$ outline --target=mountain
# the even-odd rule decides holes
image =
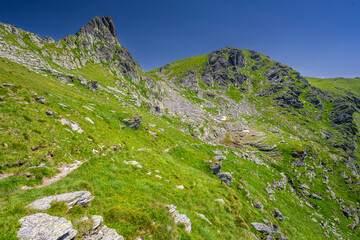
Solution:
[[[183,59],[148,72],[143,71],[127,49],[119,43],[114,22],[109,16],[93,18],[74,35],[69,35],[56,42],[50,37],[42,37],[7,24],[0,23],[0,112],[1,116],[0,195],[0,235],[2,239],[27,239],[41,237],[59,239],[165,239],[359,239],[359,228],[359,126],[360,94],[349,84],[324,84],[312,78],[305,78],[297,71],[258,52],[228,47],[200,56]]]

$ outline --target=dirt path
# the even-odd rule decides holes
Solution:
[[[34,187],[24,186],[20,189],[25,190],[34,189],[43,187],[51,184],[58,181],[63,178],[67,176],[69,174],[74,170],[81,166],[84,162],[79,161],[75,160],[75,162],[69,165],[64,166],[60,168],[59,167],[60,173],[51,178],[44,177],[46,178],[43,179],[43,183]]]
[[[15,175],[12,173],[2,173],[4,174],[0,174],[0,180],[4,178],[5,178]]]

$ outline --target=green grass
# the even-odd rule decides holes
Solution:
[[[321,78],[307,77],[306,79],[308,80],[310,84],[321,89],[329,90],[330,91],[339,93],[343,93],[347,91],[351,92],[358,96],[360,96],[360,78]]]
[[[242,150],[204,142],[184,133],[182,129],[190,127],[179,119],[166,114],[161,117],[150,112],[145,106],[135,107],[128,93],[132,89],[145,97],[148,90],[143,79],[138,82],[132,79],[117,76],[105,66],[89,63],[81,69],[67,73],[98,81],[102,87],[117,87],[121,93],[122,103],[111,92],[101,89],[93,93],[76,82],[65,84],[49,75],[40,75],[8,60],[0,58],[0,94],[4,99],[0,106],[0,172],[15,174],[0,180],[0,239],[16,239],[16,232],[20,226],[17,220],[36,211],[24,207],[29,203],[44,196],[79,190],[89,190],[95,197],[89,206],[69,208],[63,203],[54,203],[47,213],[68,218],[79,232],[85,232],[92,222],[79,222],[83,216],[102,215],[107,226],[113,228],[127,239],[134,239],[140,236],[144,239],[254,239],[252,233],[264,238],[252,227],[251,222],[261,222],[266,219],[277,225],[289,239],[324,239],[324,229],[312,221],[311,217],[322,220],[315,212],[329,219],[340,218],[341,224],[335,227],[338,232],[350,239],[359,239],[358,228],[349,235],[347,224],[352,222],[344,217],[337,202],[328,198],[327,186],[346,202],[355,205],[360,200],[358,196],[359,186],[354,184],[351,192],[337,172],[346,171],[348,175],[352,175],[341,160],[333,161],[329,154],[344,155],[343,151],[333,148],[321,136],[320,130],[328,130],[340,141],[343,137],[329,124],[329,113],[332,109],[331,103],[325,104],[322,112],[323,120],[315,122],[317,108],[305,102],[306,117],[296,110],[291,113],[279,114],[280,109],[273,106],[272,96],[261,98],[252,93],[269,86],[266,82],[262,84],[267,66],[255,73],[251,72],[251,59],[242,73],[247,74],[254,92],[243,93],[232,85],[225,94],[238,103],[245,98],[262,114],[242,115],[249,129],[264,133],[261,140],[268,144],[276,144],[279,150],[274,153],[259,152],[255,148],[247,146]],[[324,200],[320,201],[305,197],[301,199],[290,190],[289,183],[285,190],[278,190],[274,195],[276,201],[270,199],[266,191],[267,185],[281,179],[281,171],[293,179],[295,188],[306,182],[311,187],[311,191],[321,194]],[[167,77],[181,79],[190,69],[199,75],[207,62],[207,55],[176,61],[164,73]],[[223,163],[223,171],[232,173],[234,180],[230,187],[223,184],[209,169],[205,161],[214,160],[214,150],[221,150],[227,158]],[[59,172],[57,168],[76,160],[84,161],[83,165],[61,180],[45,187],[29,190],[21,190],[22,186],[35,186],[42,183],[44,177],[51,177]],[[188,216],[192,223],[191,235],[185,232],[184,226],[176,226],[165,205],[175,204],[179,212]],[[144,120],[138,131],[127,128],[122,129],[122,120],[133,114],[140,114]],[[298,168],[293,166],[291,152],[305,150],[309,151],[306,167]],[[239,156],[244,151],[251,151],[268,165],[259,165]],[[59,122],[63,117],[79,124],[85,132],[79,134]],[[187,90],[181,93],[194,104],[201,104],[205,101],[199,98],[196,91]],[[228,104],[220,96],[211,101],[217,106],[204,109],[216,115],[221,102]],[[272,216],[274,208],[278,208],[287,217],[282,223]],[[155,81],[165,82],[155,70],[145,74]],[[36,103],[34,93],[47,99],[45,104]],[[142,169],[123,163],[132,160],[140,162]],[[255,200],[265,205],[263,211],[252,206]],[[196,214],[202,212],[211,222],[211,226]],[[325,164],[335,170],[327,172],[317,166]],[[329,185],[323,184],[323,175],[329,175]],[[199,129],[203,135],[205,124],[215,124],[209,120]],[[238,119],[229,120],[236,130]],[[220,198],[226,202],[225,206],[213,200]],[[14,88],[2,86],[4,82],[14,84]],[[316,209],[306,206],[305,201],[312,203]],[[118,145],[120,151],[114,152],[111,147]],[[200,89],[209,90],[204,84],[199,83]],[[48,110],[54,111],[54,116],[46,116]],[[301,94],[301,100],[306,101],[304,89]],[[310,180],[309,173],[315,173],[316,177]],[[86,121],[85,117],[92,119],[95,125]],[[184,190],[176,189],[178,185],[184,185]],[[45,167],[31,168],[42,163]],[[149,131],[157,133],[156,140]],[[249,60],[249,52],[245,50],[245,56]],[[331,232],[329,239],[337,239]],[[156,127],[150,127],[147,123],[153,123]],[[240,184],[244,190],[237,189]]]

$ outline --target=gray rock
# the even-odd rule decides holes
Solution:
[[[216,201],[222,203],[224,206],[226,204],[224,200],[222,199],[216,199],[213,201]]]
[[[232,181],[232,174],[227,172],[221,172],[223,173],[218,173],[217,175],[226,185],[230,186],[230,184]]]
[[[15,87],[15,85],[7,83],[4,83],[3,86],[6,87]]]
[[[197,213],[198,216],[206,221],[211,225],[212,225],[212,224],[209,219],[205,217],[206,216],[200,213]]]
[[[276,219],[277,217],[279,221],[283,221],[284,219],[284,217],[282,213],[276,208],[274,210],[274,216]]]
[[[46,100],[44,97],[36,97],[36,99],[35,97],[36,101],[42,104],[45,104]]]
[[[169,213],[171,213],[175,221],[175,225],[176,224],[182,223],[185,224],[185,231],[189,233],[191,232],[191,220],[184,214],[179,214],[179,213],[176,209],[177,207],[173,205],[169,205],[167,206],[169,209]]]
[[[69,240],[74,238],[77,233],[77,231],[73,229],[71,222],[64,218],[56,217],[43,213],[37,213],[20,219],[21,227],[17,233],[17,237],[21,240],[60,240],[58,239],[65,240]]]
[[[85,120],[93,124],[94,124],[93,119],[92,121],[89,117],[85,117]]]
[[[311,196],[310,197],[314,199],[321,200],[323,200],[318,194],[314,193],[309,195]]]
[[[88,191],[76,191],[78,192],[67,193],[56,195],[54,195],[46,197],[36,200],[27,206],[27,207],[39,210],[45,211],[51,207],[51,203],[65,201],[69,207],[70,208],[74,205],[85,206],[92,200],[91,193]]]
[[[142,167],[137,161],[124,161],[124,163],[128,165],[129,164],[135,166],[139,168],[143,168]]]
[[[303,184],[298,188],[303,189],[310,189],[308,185],[307,184]]]
[[[52,37],[46,36],[45,37],[43,40],[45,42],[50,43],[54,43],[55,41]]]
[[[70,126],[72,130],[78,132],[78,133],[82,133],[84,132],[80,126],[79,125],[79,124],[73,121],[71,121],[65,118],[62,118],[60,121],[62,125],[66,125]]]
[[[258,231],[267,235],[272,234],[273,234],[273,229],[272,231],[271,227],[268,226],[263,223],[257,223],[255,222],[250,224]]]
[[[263,209],[263,206],[260,202],[256,201],[255,200],[254,207],[259,209]]]
[[[214,174],[218,175],[216,174],[220,173],[222,166],[221,167],[221,162],[216,162],[216,163],[212,165],[209,167],[211,171],[212,169],[213,173]]]
[[[46,115],[51,116],[53,116],[54,112],[53,114],[53,111],[49,110],[47,112],[46,110]]]
[[[131,118],[125,119],[123,119],[123,122],[129,127],[134,130],[138,130],[140,126],[142,121],[142,117],[140,115],[136,114],[134,114]]]

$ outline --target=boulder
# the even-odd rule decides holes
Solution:
[[[176,209],[177,207],[173,205],[168,205],[169,213],[171,213],[175,221],[175,225],[176,224],[182,223],[185,224],[185,231],[189,233],[191,232],[191,220],[184,214],[179,214],[179,213]]]
[[[60,240],[58,239],[65,240],[70,240],[74,238],[77,233],[77,231],[73,229],[72,223],[64,218],[52,216],[48,214],[42,213],[37,213],[22,218],[18,221],[21,223],[21,227],[17,233],[17,237],[21,240]]]
[[[258,209],[263,209],[263,206],[260,202],[256,201],[255,200],[254,207]]]
[[[91,193],[88,191],[76,191],[78,192],[67,193],[56,195],[49,196],[36,200],[27,206],[27,207],[39,210],[45,211],[50,208],[52,203],[65,201],[69,207],[70,209],[73,205],[86,206],[92,199]]]
[[[139,114],[134,114],[131,118],[125,119],[123,119],[123,122],[129,127],[134,130],[138,130],[141,124],[142,120],[142,116],[138,115]]]
[[[283,221],[284,219],[284,217],[282,213],[276,208],[274,210],[274,216],[276,219],[277,217],[279,221]]]
[[[45,104],[46,100],[44,97],[36,97],[36,99],[35,97],[36,101],[42,104]]]
[[[124,237],[123,237],[117,233],[115,229],[108,228],[107,226],[103,225],[103,217],[98,215],[93,215],[91,218],[93,225],[92,227],[85,238],[85,240],[124,240]]]
[[[272,234],[273,232],[272,228],[268,226],[263,223],[257,223],[255,222],[250,224],[258,231],[267,235]]]
[[[124,161],[124,163],[128,165],[129,164],[135,166],[139,168],[143,168],[142,167],[138,162],[134,161]]]
[[[211,171],[212,169],[213,173],[214,174],[218,175],[216,174],[220,173],[222,166],[221,167],[221,162],[216,162],[216,163],[212,165],[209,167]]]
[[[230,186],[230,184],[232,181],[232,174],[228,172],[221,172],[223,173],[218,173],[217,175],[226,185]]]

